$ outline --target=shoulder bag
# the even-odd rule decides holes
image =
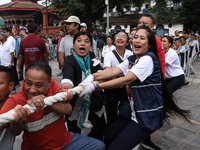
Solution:
[[[119,111],[118,116],[128,119],[131,119],[131,112],[132,112],[130,107],[129,100],[127,99],[125,100],[120,102],[119,107],[118,105],[118,109]],[[115,50],[111,51],[113,52],[119,63],[122,63],[123,61],[120,57]]]

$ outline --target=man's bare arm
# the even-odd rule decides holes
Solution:
[[[22,66],[23,55],[19,54],[18,63],[18,74],[21,75],[22,74],[22,70],[21,66]]]
[[[61,67],[62,69],[63,67],[63,65],[65,54],[64,52],[59,52],[58,56],[59,58],[59,63]]]
[[[44,61],[48,64],[49,62],[47,53],[44,53],[43,56]]]

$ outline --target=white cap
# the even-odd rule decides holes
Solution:
[[[87,24],[85,23],[81,23],[80,26],[83,27],[87,27]]]
[[[80,24],[80,19],[76,16],[70,16],[68,19],[63,21],[64,22],[73,23],[74,22]]]

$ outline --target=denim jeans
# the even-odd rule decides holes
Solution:
[[[89,137],[85,135],[83,135],[76,133],[70,132],[71,134],[71,139],[70,143],[69,143],[60,150],[105,150],[105,145],[102,141]]]

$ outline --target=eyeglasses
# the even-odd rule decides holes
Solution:
[[[120,38],[124,40],[127,39],[127,36],[123,36],[117,35],[115,36],[117,40],[118,39]]]

